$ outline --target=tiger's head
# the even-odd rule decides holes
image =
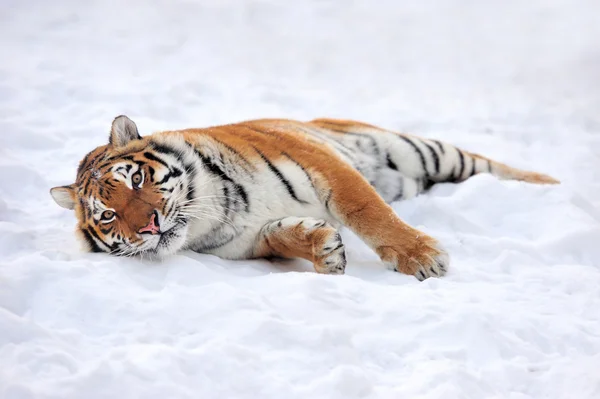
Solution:
[[[108,144],[97,148],[87,154],[79,164],[75,184],[52,188],[50,192],[56,203],[62,207],[74,210],[78,220],[77,231],[88,250],[126,256],[141,253],[158,256],[162,256],[173,253],[184,246],[189,222],[184,207],[194,199],[194,179],[196,171],[190,148],[183,139],[175,136],[168,138],[147,136],[142,139],[134,122],[125,116],[119,116],[113,122]]]

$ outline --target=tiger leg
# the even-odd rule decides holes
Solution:
[[[420,280],[430,277],[442,276],[446,273],[449,262],[449,257],[435,239],[403,222],[394,211],[375,190],[356,170],[338,165],[337,169],[331,162],[323,171],[329,174],[330,178],[317,182],[324,198],[324,204],[333,216],[353,231],[378,254],[381,259],[388,267],[401,273],[413,275]]]
[[[501,179],[522,181],[539,184],[556,184],[560,182],[552,177],[544,174],[515,168],[480,155],[463,150],[455,146],[435,140],[428,139],[394,132],[375,126],[355,121],[328,119],[317,119],[309,123],[331,131],[338,140],[346,140],[346,144],[350,144],[355,141],[357,136],[371,137],[372,142],[369,148],[375,146],[383,164],[391,171],[397,171],[418,185],[425,184],[416,188],[409,185],[407,192],[403,195],[402,190],[396,195],[397,199],[408,198],[421,191],[430,184],[441,182],[458,182],[463,181],[476,174],[489,173]]]
[[[455,146],[438,141],[401,134],[393,133],[387,135],[387,166],[402,173],[407,176],[426,183],[425,188],[429,185],[440,182],[461,182],[477,174],[488,173],[501,179],[521,181],[538,184],[556,184],[560,182],[549,175],[515,168],[480,155],[463,150]]]
[[[489,173],[501,179],[516,180],[539,184],[555,184],[560,182],[545,174],[518,169],[477,154],[466,151],[454,146],[434,140],[400,134],[392,134],[389,141],[388,165],[392,165],[412,177],[426,179],[432,183],[439,182],[459,182],[481,173]]]
[[[257,244],[254,251],[256,257],[278,256],[286,258],[303,258],[313,262],[316,272],[326,274],[344,274],[346,263],[345,250],[340,236],[337,230],[323,220],[311,218],[287,217],[267,224],[261,229]]]

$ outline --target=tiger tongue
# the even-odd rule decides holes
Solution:
[[[156,223],[155,224],[155,219],[156,215],[152,214],[149,222],[148,225],[142,228],[138,231],[140,234],[144,233],[159,234],[160,230]]]

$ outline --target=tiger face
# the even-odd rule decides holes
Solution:
[[[127,256],[141,253],[150,255],[161,256],[175,252],[184,245],[188,224],[185,208],[192,200],[194,192],[194,177],[195,169],[193,163],[187,163],[181,153],[186,147],[180,148],[175,145],[160,144],[139,135],[136,125],[128,117],[120,116],[115,119],[112,126],[109,144],[97,148],[86,155],[79,165],[76,182],[72,185],[52,188],[51,195],[60,206],[75,211],[78,221],[78,234],[91,252],[103,252]]]

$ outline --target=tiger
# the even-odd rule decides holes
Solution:
[[[121,114],[112,121],[108,143],[92,150],[79,162],[75,183],[50,189],[50,195],[59,206],[74,211],[77,219],[76,234],[87,251],[123,256],[143,255],[160,259],[184,249],[214,255],[224,259],[299,258],[312,262],[315,272],[325,274],[344,274],[347,261],[340,230],[345,225],[374,251],[389,269],[424,280],[445,275],[449,266],[449,255],[437,240],[404,222],[393,210],[390,203],[411,198],[427,190],[435,183],[463,181],[476,174],[488,173],[500,178],[540,184],[558,184],[558,180],[544,174],[517,169],[437,140],[421,138],[350,120],[320,118],[307,122],[283,119],[260,119],[210,127],[159,132],[141,137],[135,122]]]

